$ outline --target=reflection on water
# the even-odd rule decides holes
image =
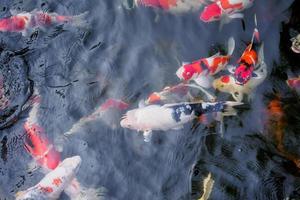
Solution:
[[[40,166],[34,164],[33,159],[24,148],[24,142],[27,138],[23,126],[32,110],[32,99],[27,101],[33,90],[38,91],[41,98],[39,109],[36,114],[36,120],[63,158],[80,155],[82,162],[76,177],[82,188],[89,189],[96,188],[99,194],[96,199],[207,199],[250,199],[299,199],[299,135],[299,97],[297,91],[287,86],[286,80],[300,75],[298,61],[300,54],[295,54],[291,49],[293,33],[300,32],[299,21],[299,1],[285,0],[275,0],[255,1],[253,6],[244,11],[244,20],[236,19],[220,28],[220,22],[202,23],[199,18],[203,6],[180,13],[166,9],[140,6],[124,5],[124,1],[93,1],[67,0],[62,2],[51,0],[42,2],[32,0],[26,1],[1,1],[0,6],[0,18],[11,16],[8,10],[31,11],[35,9],[67,15],[76,15],[89,11],[86,16],[87,26],[79,27],[59,24],[45,28],[38,28],[26,37],[19,33],[1,32],[0,88],[0,142],[0,199],[13,199],[16,192],[26,189],[36,184],[45,176]],[[150,143],[144,143],[142,134],[119,127],[120,112],[107,112],[97,115],[98,108],[109,99],[119,99],[129,104],[131,109],[136,108],[141,99],[147,99],[152,92],[180,83],[175,73],[183,63],[211,56],[221,48],[223,53],[229,37],[234,37],[236,45],[232,57],[231,65],[238,60],[251,38],[255,24],[253,17],[255,12],[257,19],[257,26],[264,45],[264,57],[268,72],[266,80],[259,86],[250,98],[244,98],[245,104],[237,112],[237,116],[224,118],[224,135],[220,135],[218,122],[203,124],[187,124],[184,129],[154,132]],[[232,95],[209,89],[210,93],[216,95],[218,100],[233,100]],[[65,135],[76,123],[85,121],[76,127],[74,134]],[[226,75],[227,71],[222,71],[217,77]],[[70,199],[64,193],[60,199]],[[7,110],[2,109],[8,104]]]

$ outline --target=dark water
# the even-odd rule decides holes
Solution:
[[[25,134],[23,126],[30,110],[21,111],[22,105],[26,102],[33,90],[38,90],[42,97],[41,107],[38,113],[39,124],[44,127],[50,140],[63,147],[62,158],[80,154],[83,161],[77,177],[81,184],[89,188],[100,188],[103,192],[101,199],[197,199],[202,195],[202,181],[210,171],[215,182],[210,199],[271,199],[300,199],[300,177],[299,169],[293,161],[281,153],[271,133],[266,130],[264,121],[268,102],[280,94],[288,124],[284,131],[284,149],[296,155],[300,155],[299,142],[299,98],[296,92],[289,89],[285,82],[288,76],[297,76],[299,72],[299,57],[290,52],[289,29],[293,28],[299,31],[299,11],[299,1],[286,0],[273,0],[255,1],[254,6],[245,11],[245,31],[240,20],[235,20],[226,26],[219,32],[219,23],[205,24],[198,20],[199,11],[180,14],[173,14],[161,10],[146,8],[125,9],[121,1],[114,0],[90,1],[73,0],[57,1],[0,1],[0,17],[8,17],[10,9],[30,11],[36,8],[61,14],[79,14],[85,11],[90,11],[87,17],[89,28],[79,28],[59,26],[37,31],[30,36],[24,37],[17,33],[1,33],[1,73],[7,75],[11,81],[5,86],[14,100],[14,106],[8,115],[1,114],[7,122],[1,119],[0,199],[13,199],[16,192],[35,185],[44,175],[40,170],[29,170],[29,163],[33,160],[23,147]],[[160,91],[164,86],[179,83],[175,73],[181,62],[194,60],[211,55],[220,45],[225,44],[230,36],[235,37],[236,45],[233,61],[238,58],[246,46],[244,42],[250,40],[254,26],[253,13],[257,14],[258,28],[265,46],[265,60],[268,66],[268,78],[258,88],[247,109],[241,110],[237,117],[226,118],[224,137],[218,134],[217,128],[201,125],[191,132],[191,124],[183,130],[154,133],[151,143],[145,143],[140,133],[118,127],[113,129],[111,125],[119,123],[119,118],[106,116],[83,125],[75,134],[62,142],[59,137],[81,118],[90,114],[108,98],[119,98],[131,103],[132,108],[137,106],[139,99],[146,98],[152,91]],[[228,95],[218,93],[220,99],[231,99]],[[17,116],[17,120],[9,120],[9,115]],[[65,194],[60,199],[69,199]],[[9,66],[13,72],[6,72]]]

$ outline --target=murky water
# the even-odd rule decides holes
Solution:
[[[101,188],[101,196],[97,199],[197,199],[203,194],[203,180],[210,171],[215,182],[209,199],[299,199],[300,174],[296,164],[299,153],[299,96],[286,85],[287,76],[294,77],[299,74],[299,55],[292,54],[289,30],[292,28],[299,31],[299,15],[296,10],[300,3],[295,2],[291,20],[292,0],[273,0],[255,1],[254,6],[244,12],[245,30],[240,19],[234,20],[219,31],[219,23],[205,24],[198,19],[201,9],[184,13],[173,13],[158,9],[140,7],[128,9],[122,1],[115,0],[89,1],[71,0],[59,1],[0,1],[0,17],[10,16],[9,10],[18,10],[29,11],[36,9],[68,15],[75,15],[88,11],[87,19],[89,26],[84,28],[61,26],[38,30],[25,38],[19,33],[0,33],[1,41],[1,75],[5,77],[4,87],[12,104],[5,113],[1,111],[0,126],[1,151],[0,168],[0,200],[13,199],[16,192],[35,185],[44,175],[41,169],[32,167],[32,158],[24,149],[25,132],[23,127],[31,108],[21,109],[35,89],[41,94],[41,104],[37,116],[39,124],[44,128],[49,139],[62,150],[62,158],[80,154],[83,161],[77,176],[81,184],[88,188]],[[254,13],[256,13],[260,35],[265,47],[265,60],[268,67],[268,77],[243,108],[238,111],[238,116],[225,118],[225,131],[222,137],[218,132],[218,126],[209,126],[201,125],[192,131],[190,123],[182,130],[163,132],[155,132],[150,143],[145,143],[142,134],[119,127],[120,115],[109,114],[88,122],[67,138],[62,135],[84,116],[88,116],[108,98],[122,99],[130,103],[132,108],[137,107],[139,99],[145,99],[152,91],[159,91],[167,85],[179,83],[175,73],[182,62],[191,61],[214,54],[220,47],[224,49],[230,35],[235,38],[236,46],[232,60],[237,60],[245,48],[245,42],[250,40],[254,26]],[[284,111],[286,125],[281,135],[277,134],[276,129],[272,128],[267,119],[267,106],[273,98],[279,98]],[[217,91],[218,99],[232,99],[229,95]],[[64,193],[60,199],[69,199]]]

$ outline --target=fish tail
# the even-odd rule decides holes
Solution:
[[[88,13],[88,11],[87,11],[83,13],[78,15],[73,16],[71,20],[70,21],[71,24],[76,27],[83,28],[87,27],[88,25],[87,19]]]

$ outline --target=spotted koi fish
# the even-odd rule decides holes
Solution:
[[[203,87],[208,88],[211,86],[212,75],[214,75],[225,68],[225,67],[228,63],[231,56],[234,50],[235,44],[234,40],[233,38],[229,38],[228,43],[228,54],[226,55],[220,55],[220,53],[218,53],[208,58],[203,58],[198,60],[191,63],[185,64],[178,69],[176,73],[177,77],[184,81],[189,81],[193,80],[194,81],[199,85]]]
[[[75,156],[73,157],[67,158],[62,161],[55,169],[50,172],[36,185],[27,189],[27,190],[19,192],[16,195],[16,200],[21,200],[34,199],[38,200],[41,199],[45,200],[52,199],[58,199],[65,188],[70,185],[71,182],[74,178],[79,168],[81,163],[81,159],[80,156]]]
[[[54,25],[63,24],[67,23],[78,27],[85,26],[86,24],[85,20],[86,18],[87,12],[84,13],[79,15],[73,16],[68,16],[60,15],[56,13],[46,13],[42,11],[34,10],[30,12],[25,12],[19,13],[12,11],[13,16],[1,19],[0,20],[0,31],[5,32],[17,32],[22,33],[23,36],[26,36],[32,29],[39,28],[43,28]]]
[[[232,102],[217,102],[213,103],[203,102],[201,103],[179,103],[175,104],[155,105],[151,105],[127,111],[127,112],[122,118],[120,124],[123,128],[127,128],[135,130],[142,131],[146,142],[150,141],[152,131],[157,130],[165,131],[175,129],[175,130],[183,128],[183,125],[202,115],[202,114],[209,113],[225,112],[231,109],[233,105],[234,106],[243,104],[242,103]]]
[[[221,21],[221,24],[225,24],[230,22],[232,19],[239,18],[243,18],[244,15],[241,12],[246,9],[252,6],[254,1],[255,0],[212,0],[213,3],[210,4],[205,7],[200,16],[200,19],[204,22]]]

